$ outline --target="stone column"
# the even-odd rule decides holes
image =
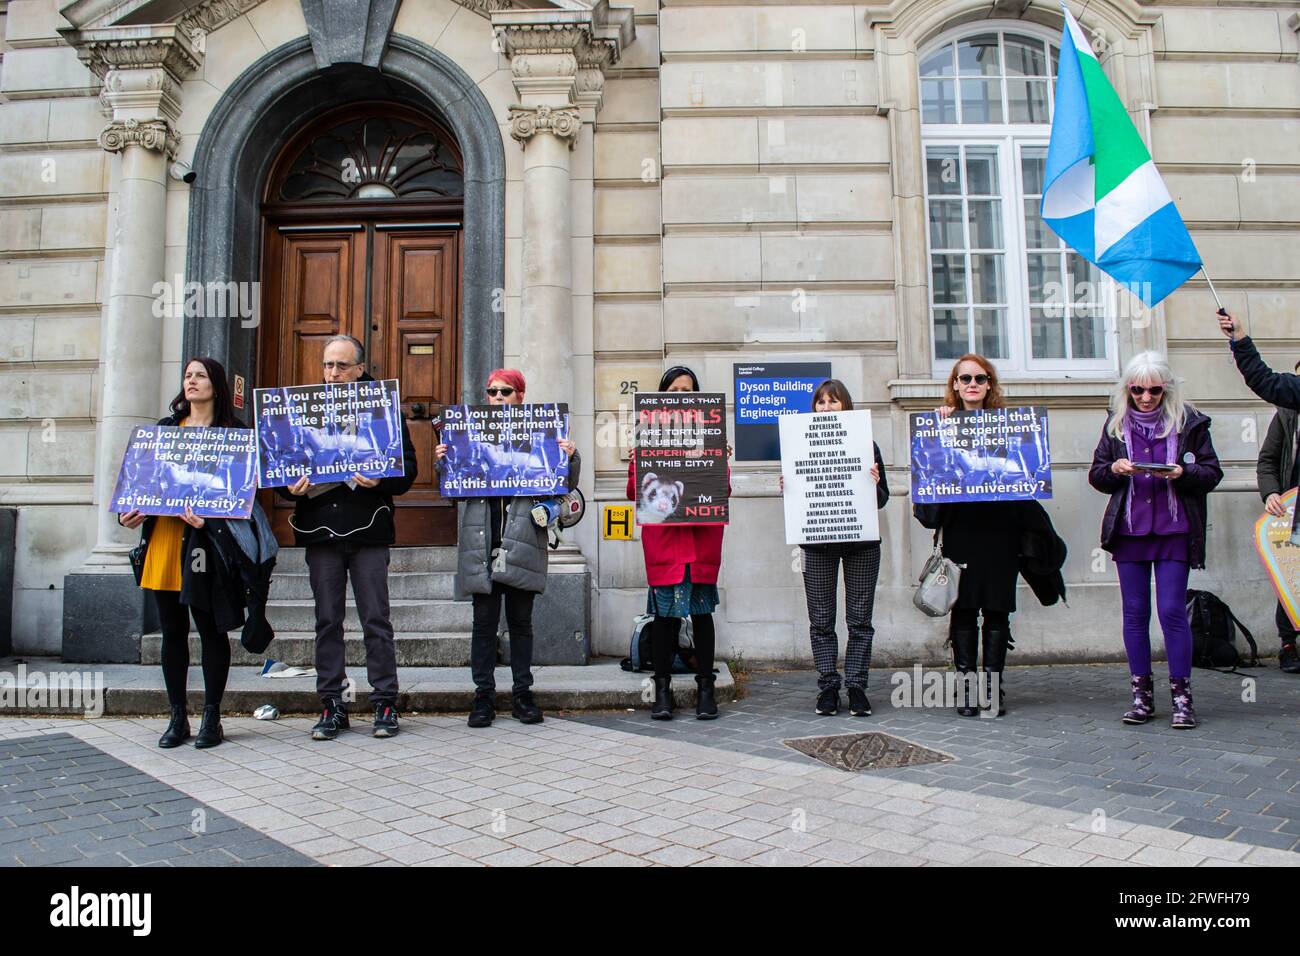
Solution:
[[[573,173],[571,153],[583,132],[584,119],[589,131],[599,104],[603,65],[613,61],[624,32],[600,26],[591,10],[512,10],[492,14],[498,38],[510,59],[513,83],[520,102],[510,108],[510,133],[524,150],[522,214],[522,278],[520,324],[520,364],[529,381],[528,400],[536,402],[565,402],[574,414],[584,397],[576,394],[574,380],[574,247],[571,202]],[[590,652],[591,612],[591,575],[586,558],[571,538],[549,556],[548,584],[535,616],[535,659],[569,663],[586,663]],[[594,456],[587,450],[586,468],[592,468]],[[578,177],[590,180],[590,171]]]
[[[577,109],[544,105],[511,108],[511,135],[525,146],[524,163],[521,317],[521,362],[531,383],[528,394],[531,401],[572,402],[572,271],[569,155],[581,126]]]
[[[65,579],[64,624],[64,659],[86,661],[139,660],[138,638],[152,609],[142,603],[126,557],[140,533],[122,528],[108,508],[125,444],[136,425],[155,423],[160,416],[162,320],[155,314],[156,284],[164,281],[164,245],[167,166],[177,152],[180,82],[198,63],[187,36],[173,27],[108,28],[80,35],[79,56],[105,80],[101,100],[112,119],[99,136],[100,147],[119,156],[111,221],[115,224],[106,260],[107,277],[101,348],[102,387],[95,464],[95,503],[97,510],[97,543],[84,565]]]

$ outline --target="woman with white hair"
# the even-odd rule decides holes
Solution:
[[[1111,412],[1095,452],[1088,479],[1095,489],[1111,495],[1102,524],[1101,543],[1117,564],[1122,601],[1123,637],[1130,668],[1133,705],[1123,716],[1124,723],[1141,724],[1155,716],[1149,630],[1152,570],[1155,576],[1157,609],[1167,650],[1172,702],[1171,725],[1177,729],[1196,727],[1190,685],[1192,637],[1184,608],[1189,570],[1206,566],[1206,497],[1224,476],[1210,437],[1210,419],[1186,403],[1164,355],[1143,351],[1128,363],[1111,399]]]

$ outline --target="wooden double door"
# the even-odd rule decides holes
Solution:
[[[367,370],[374,379],[399,379],[402,408],[418,461],[418,476],[412,489],[396,501],[397,545],[446,545],[456,543],[455,502],[440,498],[433,463],[434,432],[431,424],[444,405],[460,402],[460,336],[459,321],[461,234],[459,221],[429,222],[378,215],[303,221],[289,213],[267,220],[264,233],[263,320],[259,336],[258,387],[280,386],[323,381],[322,356],[326,339],[337,334],[350,334],[365,344]],[[288,518],[293,504],[268,492],[261,500],[282,544],[293,544]]]

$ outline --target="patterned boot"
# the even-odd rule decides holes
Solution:
[[[1124,723],[1137,725],[1144,724],[1154,716],[1154,702],[1153,679],[1151,674],[1145,675],[1131,675],[1131,689],[1133,697],[1133,704],[1131,709],[1124,713],[1122,719]]]
[[[1175,729],[1188,729],[1197,727],[1190,687],[1190,678],[1171,678],[1170,683],[1172,702],[1172,709],[1171,726]]]

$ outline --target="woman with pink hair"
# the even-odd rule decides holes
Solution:
[[[496,691],[494,673],[497,660],[497,633],[503,603],[510,637],[510,664],[513,678],[511,716],[524,723],[540,723],[544,716],[533,700],[531,667],[533,644],[532,614],[535,597],[544,590],[547,579],[548,552],[546,527],[538,524],[532,513],[540,498],[521,496],[510,498],[496,496],[465,499],[459,511],[457,593],[472,598],[471,668],[476,691],[467,726],[478,728],[490,726],[496,715]],[[518,369],[497,369],[489,375],[485,390],[488,405],[523,404],[526,386],[523,374]],[[581,459],[573,442],[566,437],[558,443],[569,459],[569,490],[577,486]],[[434,450],[438,469],[443,469],[448,445],[439,443]]]

